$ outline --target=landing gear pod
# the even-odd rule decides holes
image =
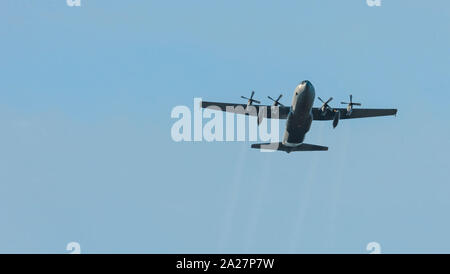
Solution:
[[[336,128],[337,124],[338,125],[340,118],[340,112],[341,111],[337,110],[336,109],[333,121],[333,128]]]

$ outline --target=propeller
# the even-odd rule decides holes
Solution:
[[[261,102],[257,100],[253,99],[253,97],[255,93],[256,92],[252,91],[250,98],[244,97],[246,96],[241,96],[241,98],[249,100],[248,101],[248,106],[252,105],[254,103],[260,104]]]
[[[269,96],[267,97],[274,102],[273,105],[273,106],[277,106],[279,105],[284,106],[283,104],[278,101],[282,98],[282,94],[280,94],[278,98],[276,100]]]
[[[347,116],[350,116],[351,115],[353,110],[353,106],[361,106],[361,103],[355,103],[352,101],[352,97],[354,96],[350,95],[350,102],[341,102],[341,104],[347,104]]]
[[[350,102],[341,102],[341,104],[346,104],[351,108],[354,106],[361,106],[361,103],[355,103],[352,101],[352,97],[354,96],[350,95]]]
[[[325,112],[327,110],[331,110],[332,112],[333,108],[330,107],[329,104],[333,99],[333,97],[330,97],[326,102],[324,101],[319,97],[318,98],[323,104],[321,108],[322,112]]]

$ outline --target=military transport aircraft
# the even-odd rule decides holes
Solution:
[[[333,98],[323,101],[319,96],[318,99],[324,104],[319,108],[313,107],[315,96],[315,90],[310,81],[306,80],[300,83],[295,89],[291,106],[285,106],[279,102],[282,96],[281,94],[276,100],[269,96],[267,97],[274,102],[272,106],[262,105],[255,105],[252,103],[261,104],[258,100],[253,99],[254,91],[251,94],[250,98],[240,96],[244,99],[248,100],[246,104],[240,104],[213,102],[202,101],[201,108],[211,108],[246,115],[258,116],[258,125],[263,118],[282,119],[287,119],[283,142],[271,143],[254,144],[250,147],[268,150],[278,150],[287,152],[298,151],[327,151],[328,147],[303,143],[306,134],[310,129],[311,124],[313,120],[332,120],[334,129],[341,119],[347,119],[397,115],[397,109],[366,109],[360,108],[354,110],[354,106],[361,106],[361,104],[354,102],[351,94],[348,102],[341,102],[341,104],[346,104],[347,108],[332,108],[329,104]]]

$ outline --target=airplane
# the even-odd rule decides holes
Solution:
[[[327,151],[329,147],[304,143],[305,135],[309,131],[313,120],[333,120],[333,128],[336,128],[340,120],[345,119],[363,118],[372,117],[397,115],[397,109],[371,109],[359,108],[355,109],[354,106],[361,106],[361,104],[353,102],[353,97],[351,94],[348,102],[341,102],[341,104],[346,104],[347,108],[333,108],[328,105],[333,99],[332,97],[324,102],[319,96],[318,99],[324,104],[319,108],[313,107],[315,96],[315,91],[314,87],[310,81],[304,80],[295,88],[291,106],[285,106],[280,103],[281,95],[275,100],[269,96],[269,99],[274,102],[272,106],[264,105],[253,105],[254,102],[259,104],[261,103],[253,98],[254,90],[249,98],[243,96],[241,97],[248,100],[247,104],[241,104],[214,102],[202,101],[201,106],[203,108],[213,107],[222,111],[226,111],[245,115],[258,116],[258,125],[263,118],[270,118],[287,119],[285,130],[282,142],[274,143],[268,143],[252,144],[250,148],[284,151],[288,153],[296,151]],[[259,110],[263,107],[272,111],[260,112]],[[250,106],[255,111],[250,111]],[[275,108],[276,114],[273,113]]]

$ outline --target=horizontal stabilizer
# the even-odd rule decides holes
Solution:
[[[276,150],[288,152],[299,151],[327,151],[328,147],[310,144],[302,143],[295,146],[287,146],[282,143],[283,142],[278,142],[276,143],[268,143],[252,144],[250,148],[254,148],[264,150]]]

